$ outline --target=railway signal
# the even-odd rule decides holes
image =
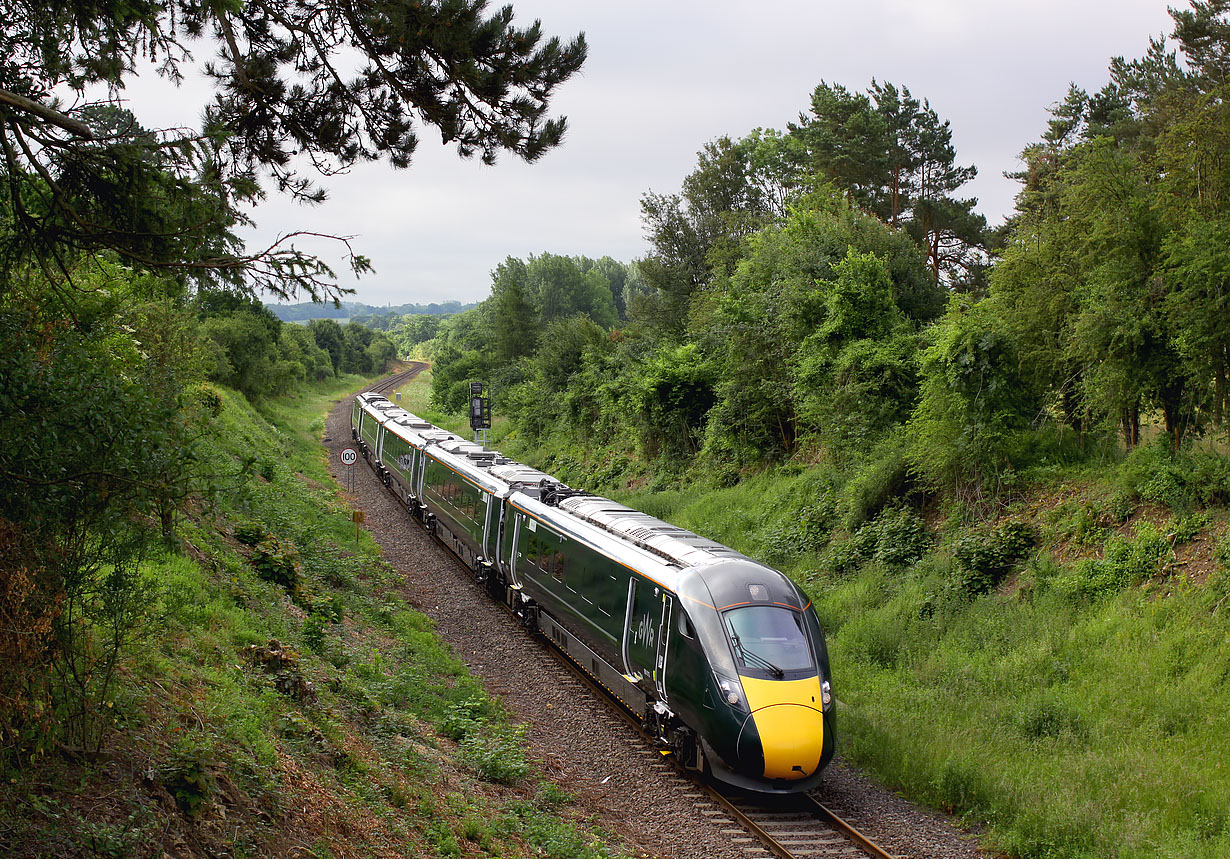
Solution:
[[[478,444],[485,444],[487,437],[487,431],[491,426],[491,408],[488,384],[484,382],[470,382],[470,426],[475,431],[474,441]]]

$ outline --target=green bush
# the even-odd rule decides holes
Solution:
[[[976,595],[988,592],[998,586],[1031,552],[1036,542],[1036,533],[1031,525],[1021,522],[1009,522],[988,532],[972,531],[957,539],[953,551],[956,582],[962,591],[970,595]]]
[[[758,537],[760,558],[771,564],[778,564],[806,554],[820,552],[829,541],[835,513],[835,504],[831,493],[816,498],[814,502],[796,510],[791,510],[782,518],[775,519],[762,530]]]
[[[234,528],[233,535],[236,540],[241,543],[248,546],[255,546],[269,536],[269,532],[262,524],[252,522],[238,524]]]
[[[1184,448],[1177,452],[1172,450],[1168,437],[1164,435],[1147,444],[1139,445],[1129,454],[1120,472],[1120,482],[1124,491],[1145,501],[1161,505],[1177,512],[1184,512],[1195,506],[1223,505],[1230,501],[1230,458],[1213,451]]]
[[[488,700],[478,697],[471,697],[453,703],[447,706],[440,727],[441,733],[456,741],[461,741],[467,736],[479,730],[482,726],[482,722],[490,715],[491,708]]]
[[[852,532],[872,518],[892,499],[904,497],[909,486],[909,469],[902,438],[891,438],[879,446],[871,458],[851,476],[842,489],[838,503],[843,527]]]
[[[1075,564],[1069,573],[1055,579],[1056,588],[1073,599],[1094,600],[1117,593],[1131,585],[1147,579],[1160,571],[1164,558],[1173,552],[1168,538],[1150,523],[1142,522],[1136,525],[1134,539],[1129,539],[1119,534],[1113,534],[1107,541],[1101,558],[1084,559]]]
[[[872,558],[889,566],[899,568],[914,564],[923,557],[930,548],[932,541],[921,518],[912,510],[902,507],[884,509],[870,524],[859,531],[873,530],[875,535],[875,547]]]
[[[502,732],[493,734],[476,732],[467,735],[461,742],[462,759],[482,778],[493,783],[509,785],[520,781],[529,774],[529,766],[524,753],[524,728],[520,727],[510,732]]]
[[[822,567],[838,575],[848,574],[867,561],[876,561],[891,569],[901,569],[913,565],[925,556],[933,542],[921,518],[907,507],[893,507],[881,511],[875,518],[858,529],[850,540],[834,540],[828,547],[821,560]]]
[[[855,572],[864,560],[858,545],[852,540],[833,540],[822,555],[821,562],[821,568],[838,576],[846,576]]]
[[[216,780],[212,771],[210,751],[205,747],[185,740],[172,753],[171,760],[159,771],[160,781],[174,799],[180,811],[188,817],[195,817],[216,791]]]
[[[281,586],[293,593],[301,589],[302,572],[297,553],[289,542],[271,535],[264,538],[253,547],[249,559],[252,565],[261,579]]]
[[[1214,556],[1224,570],[1230,572],[1230,533],[1227,533],[1219,539],[1214,550]]]

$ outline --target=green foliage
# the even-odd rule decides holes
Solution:
[[[263,198],[262,179],[300,201],[318,202],[326,197],[310,175],[338,175],[358,163],[383,159],[396,168],[406,168],[417,146],[416,121],[434,127],[467,158],[476,154],[489,165],[504,151],[531,162],[560,143],[567,123],[547,113],[554,90],[582,67],[588,50],[582,34],[569,41],[545,37],[539,24],[517,28],[510,8],[487,13],[484,3],[414,7],[376,18],[351,15],[333,0],[317,0],[299,16],[280,16],[273,8],[231,4],[216,8],[168,0],[155,0],[136,11],[121,3],[83,11],[19,0],[6,13],[0,91],[24,94],[4,101],[9,122],[0,130],[6,161],[4,191],[16,197],[1,207],[0,256],[8,264],[39,258],[47,270],[74,264],[73,254],[118,255],[137,264],[288,297],[303,289],[315,299],[340,295],[330,267],[290,244],[294,231],[263,252],[248,253],[234,230],[251,222],[247,208]],[[200,45],[215,39],[229,47],[201,66],[216,90],[200,107],[200,128],[148,131],[123,108],[120,93],[137,72],[134,56],[156,57],[157,72],[176,83],[196,72]],[[89,104],[64,111],[56,93],[69,92]],[[371,268],[340,236],[356,274]]]
[[[1127,457],[1119,474],[1120,487],[1129,497],[1160,505],[1177,512],[1186,512],[1195,506],[1225,505],[1230,499],[1230,458],[1212,450],[1200,450],[1189,447],[1174,452],[1167,437],[1160,437],[1152,443],[1139,445]]]
[[[310,328],[284,323],[257,300],[220,292],[206,291],[197,296],[208,376],[212,380],[236,389],[253,399],[287,391],[304,380],[318,381],[337,374],[381,374],[397,356],[397,348],[384,334],[353,323],[342,327],[332,320],[314,320]]]
[[[930,332],[931,343],[921,358],[922,383],[919,403],[909,423],[909,458],[914,471],[930,488],[976,508],[995,501],[1009,483],[1014,466],[1008,456],[1018,431],[1026,427],[1040,409],[1040,398],[1021,375],[1013,341],[1001,330],[989,300],[970,306],[955,298],[945,318]]]
[[[189,818],[196,817],[218,789],[214,775],[210,750],[189,742],[183,742],[175,749],[159,774],[159,780],[170,794],[181,812]]]
[[[462,758],[484,780],[499,784],[512,785],[522,780],[529,774],[530,768],[523,749],[524,728],[520,728],[509,734],[494,734],[468,733],[461,741]]]
[[[1172,542],[1164,533],[1148,522],[1141,522],[1136,525],[1132,539],[1116,533],[1107,538],[1100,558],[1089,558],[1078,561],[1068,573],[1055,579],[1054,584],[1058,591],[1075,600],[1098,600],[1115,594],[1156,575],[1161,571],[1167,558],[1173,556]]]
[[[709,413],[716,400],[715,385],[718,375],[694,343],[673,348],[664,348],[651,355],[640,373],[640,410],[643,417],[643,442],[649,451],[674,458],[695,454],[698,450]]]
[[[254,522],[244,522],[236,525],[233,531],[233,535],[238,542],[248,546],[254,546],[266,539],[270,536],[268,530],[261,524]]]
[[[930,547],[932,540],[919,516],[907,507],[886,508],[873,520],[859,529],[855,539],[865,553],[870,548],[870,557],[890,567],[899,568],[909,566],[922,558]]]
[[[948,282],[963,285],[975,277],[979,269],[978,252],[982,247],[986,230],[985,219],[973,212],[974,200],[962,200],[949,196],[976,175],[976,167],[957,167],[949,123],[942,121],[926,101],[919,102],[905,86],[899,89],[891,83],[874,81],[866,94],[850,92],[842,85],[818,84],[811,97],[810,114],[800,114],[800,123],[790,125],[790,135],[801,144],[803,169],[830,181],[851,195],[859,206],[914,237],[927,254],[929,267]]]
[[[1000,585],[1017,566],[1029,556],[1037,542],[1035,530],[1029,523],[1014,521],[1005,523],[991,530],[971,530],[959,537],[953,547],[955,583],[961,592],[973,596],[987,593]]]
[[[840,491],[839,506],[842,527],[851,533],[874,517],[892,500],[907,495],[910,485],[910,477],[905,448],[906,435],[898,432],[873,449],[867,459],[856,466]]]
[[[299,589],[302,579],[301,566],[293,544],[273,536],[268,536],[253,546],[249,559],[260,578],[283,587],[292,592]]]
[[[111,722],[100,710],[110,697],[117,661],[126,648],[147,632],[153,584],[141,572],[141,560],[156,551],[157,537],[172,538],[177,507],[190,493],[208,486],[201,458],[205,398],[195,396],[199,365],[189,319],[182,312],[139,299],[155,285],[113,265],[75,272],[76,301],[71,307],[59,301],[59,287],[32,275],[22,282],[23,293],[0,294],[0,435],[20,441],[0,453],[0,528],[21,552],[5,559],[11,616],[22,620],[3,637],[28,638],[28,644],[7,643],[32,660],[33,673],[5,672],[0,709],[0,748],[20,754],[53,740],[96,750]],[[20,738],[12,734],[35,708],[56,715],[55,731]]]
[[[888,507],[879,512],[873,519],[861,525],[848,540],[834,539],[828,544],[821,561],[823,568],[836,576],[849,576],[865,563],[876,562],[886,569],[898,571],[908,568],[920,561],[930,550],[933,540],[920,517],[907,507]]]
[[[743,467],[792,455],[800,437],[814,427],[832,432],[835,448],[843,441],[842,420],[857,422],[845,436],[885,432],[903,405],[890,403],[899,394],[887,377],[903,368],[863,367],[861,351],[875,350],[874,341],[897,323],[906,327],[910,316],[901,301],[929,280],[911,243],[830,194],[817,193],[801,201],[779,228],[767,228],[750,239],[748,252],[729,279],[720,282],[705,295],[704,313],[698,311],[695,334],[718,374],[717,397],[707,428],[704,455],[715,461],[731,461]],[[908,336],[887,348],[912,353]],[[834,397],[852,414],[865,413],[865,418],[838,415]],[[884,320],[875,308],[892,308]],[[908,404],[913,394],[906,391],[903,401]]]

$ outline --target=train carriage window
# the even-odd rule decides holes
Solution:
[[[525,541],[524,557],[526,562],[535,567],[539,567],[539,544],[537,532],[532,524],[532,520],[527,520],[529,527],[525,530],[523,538]]]

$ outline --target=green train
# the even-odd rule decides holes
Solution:
[[[789,793],[813,789],[835,751],[834,702],[823,631],[808,598],[786,576],[736,551],[605,498],[573,490],[544,474],[426,422],[375,393],[355,397],[351,431],[366,459],[407,510],[472,570],[480,583],[605,688],[687,766],[708,773],[717,780],[760,792]]]

